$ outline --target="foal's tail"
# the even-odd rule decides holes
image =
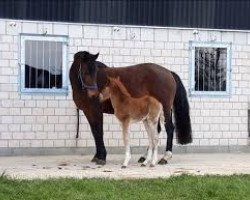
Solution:
[[[187,97],[187,94],[183,84],[180,78],[176,73],[172,72],[171,72],[176,82],[176,93],[174,101],[174,108],[175,124],[176,128],[177,142],[181,144],[187,144],[192,142],[192,134],[189,110],[189,105]]]

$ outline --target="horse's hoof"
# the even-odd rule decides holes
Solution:
[[[150,167],[155,167],[155,165],[154,164],[150,164]]]
[[[138,163],[142,163],[146,160],[143,156],[139,158]]]
[[[168,164],[168,161],[163,158],[157,163],[160,165],[164,165]]]
[[[95,157],[90,161],[96,163],[99,159],[96,157]]]
[[[141,167],[146,167],[146,164],[143,164],[142,162]]]
[[[127,166],[123,165],[120,167],[123,169],[127,168]]]
[[[106,161],[104,160],[99,159],[96,161],[96,165],[105,165],[106,163]]]

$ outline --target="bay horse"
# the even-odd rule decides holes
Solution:
[[[192,142],[192,135],[188,101],[186,91],[179,76],[175,73],[159,65],[151,63],[145,63],[126,67],[122,67],[111,69],[104,64],[96,60],[99,54],[94,55],[86,51],[81,51],[76,53],[70,71],[70,78],[73,95],[73,99],[78,109],[83,111],[90,125],[92,133],[94,137],[96,148],[96,153],[92,161],[98,164],[105,164],[107,154],[103,139],[103,113],[114,114],[114,110],[110,101],[108,100],[101,103],[98,97],[99,93],[105,86],[108,80],[107,75],[119,76],[122,82],[130,93],[132,97],[140,97],[145,95],[149,95],[154,97],[163,105],[163,109],[165,121],[164,123],[167,135],[166,151],[164,157],[159,162],[159,164],[166,164],[168,160],[172,158],[173,133],[175,128],[172,119],[172,114],[171,109],[173,108],[174,113],[177,139],[177,142],[181,144],[187,144]],[[145,160],[143,156],[139,161],[141,162]]]
[[[119,79],[119,77],[111,78],[113,77],[108,77],[108,82],[104,88],[99,95],[101,102],[110,98],[112,105],[114,109],[114,113],[120,123],[122,128],[123,140],[125,147],[125,158],[123,163],[122,168],[126,168],[131,158],[130,142],[129,125],[133,123],[142,121],[144,125],[148,135],[149,144],[145,161],[143,162],[141,166],[146,166],[149,161],[151,161],[150,167],[155,167],[158,157],[158,144],[159,138],[157,130],[157,126],[161,118],[163,118],[163,108],[160,102],[153,97],[148,95],[136,98],[132,97],[129,93],[126,88],[123,84]]]

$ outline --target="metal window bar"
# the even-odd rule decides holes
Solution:
[[[32,58],[31,54],[32,50],[32,44],[33,43],[29,42],[30,45],[29,46],[30,50],[29,48],[29,58],[32,64]],[[29,72],[28,83],[30,89],[31,87],[31,80],[30,82],[31,76],[31,70],[29,67]]]
[[[36,71],[35,75],[36,73],[35,78],[35,87],[38,88],[38,79],[37,81],[38,73],[38,67],[37,69],[38,65],[38,41],[36,41],[36,64],[35,69],[36,67]]]
[[[202,83],[202,91],[204,91],[205,86],[204,88],[205,80],[205,72],[206,58],[206,51],[204,51],[202,52],[203,56],[203,61],[202,65],[203,63],[202,70],[202,80],[203,78]]]
[[[43,84],[43,88],[45,88],[45,68],[44,55],[45,51],[44,46],[44,39],[43,41],[42,44],[43,42],[42,55],[42,60],[43,64],[42,62],[43,70],[42,72],[43,76],[42,74]]]
[[[212,57],[212,56],[209,52],[208,55],[208,61],[209,59],[208,66],[208,84],[207,91],[209,91],[211,87],[211,68],[210,70],[211,65],[210,61]]]
[[[57,53],[58,55],[57,48],[57,41],[55,44],[55,70],[57,67]],[[57,88],[57,76],[55,73],[55,81],[54,79],[55,83],[54,81],[55,88]]]
[[[49,59],[48,61],[49,67],[49,71],[51,71],[51,67],[50,69],[51,65],[50,67],[51,63],[51,41],[49,41],[49,57],[48,55]],[[51,83],[51,76],[49,76],[49,83]],[[49,88],[51,88],[50,86]]]

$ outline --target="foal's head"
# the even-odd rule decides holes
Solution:
[[[97,69],[96,62],[95,62],[99,55],[99,53],[94,55],[95,54],[90,54],[89,52],[85,51],[79,51],[81,52],[77,52],[74,56],[74,60],[72,66],[73,67],[74,66],[78,71],[78,77],[74,77],[77,78],[78,78],[78,80],[79,84],[82,89],[87,89],[88,94],[90,97],[95,96],[98,94],[97,86],[96,81]]]
[[[120,77],[107,77],[108,80],[106,85],[102,91],[101,91],[99,96],[101,101],[103,101],[108,99],[112,96],[111,95],[126,97],[131,97],[131,96],[124,85],[123,84],[120,80]]]

